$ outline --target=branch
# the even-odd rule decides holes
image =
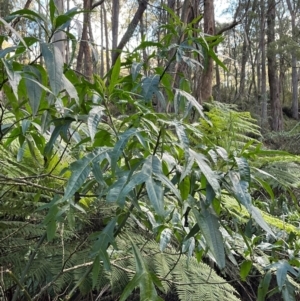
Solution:
[[[101,0],[97,2],[93,4],[92,3],[91,9],[93,9],[103,4],[105,0]]]

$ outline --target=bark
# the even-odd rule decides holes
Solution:
[[[112,0],[112,46],[113,52],[116,48],[117,49],[118,44],[118,40],[119,22],[119,13],[120,7],[119,0]]]
[[[292,104],[291,108],[292,116],[295,120],[299,118],[298,109],[299,111],[298,102],[298,81],[297,62],[297,58],[295,48],[291,51],[292,63]],[[293,8],[290,0],[286,0],[289,11],[291,16],[292,34],[292,40],[296,40],[297,33],[296,20],[296,7],[295,3]]]
[[[149,0],[140,0],[138,8],[126,31],[118,45],[115,52],[113,53],[112,60],[112,65],[114,65],[119,56],[120,56],[121,52],[132,36],[136,28],[140,21],[143,14],[147,7],[148,1]]]
[[[267,122],[268,116],[267,103],[267,99],[266,84],[267,80],[266,67],[266,59],[265,38],[265,0],[261,0],[260,5],[261,10],[260,33],[260,44],[259,49],[260,47],[261,61],[261,80],[260,82],[258,78],[258,83],[262,82],[261,83],[260,88],[260,95],[259,97],[261,101],[261,107],[262,108],[261,115],[261,125],[262,129],[263,129],[267,128],[265,126]]]
[[[212,94],[212,90],[213,70],[213,62],[212,58],[208,55],[206,63],[205,61],[205,67],[201,76],[200,87],[200,100],[199,98],[200,103],[207,101],[211,98]],[[215,35],[215,30],[214,9],[214,1],[212,0],[204,0],[204,33],[211,35]]]
[[[110,68],[110,59],[109,44],[108,33],[107,16],[106,9],[107,8],[103,7],[104,26],[105,36],[106,53],[106,71],[107,73]]]
[[[104,20],[103,15],[104,15],[103,11],[104,9],[102,6],[100,9],[100,22],[101,26],[100,39],[101,47],[100,58],[100,76],[103,77],[104,75],[104,42]]]
[[[279,92],[279,84],[277,72],[276,59],[276,54],[274,45],[275,39],[275,13],[276,5],[275,0],[268,0],[268,5],[267,22],[268,26],[267,33],[268,49],[267,53],[268,69],[268,75],[270,92],[271,114],[271,129],[274,131],[279,131],[283,130],[283,122],[282,109]]]
[[[84,0],[84,5],[83,9],[84,9],[83,23],[82,38],[81,36],[80,46],[78,54],[77,61],[76,72],[81,72],[89,79],[93,78],[92,77],[93,67],[91,55],[91,51],[89,45],[88,31],[90,19],[90,11],[92,6],[91,4],[91,0]]]
[[[60,31],[54,34],[52,41],[56,47],[60,50],[60,52],[65,63],[66,61],[66,36],[64,32]],[[59,14],[63,14],[64,12],[64,0],[54,0],[56,7]]]

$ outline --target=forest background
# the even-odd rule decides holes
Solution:
[[[298,83],[300,74],[299,67],[299,1],[252,0],[229,1],[223,13],[224,4],[214,0],[154,1],[62,1],[14,1],[0,0],[0,164],[0,299],[6,300],[298,300],[300,291],[299,188],[300,183]]]

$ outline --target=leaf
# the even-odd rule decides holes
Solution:
[[[131,71],[132,79],[134,82],[140,73],[141,69],[143,65],[143,63],[139,62],[140,63],[134,62],[133,62],[131,66]]]
[[[216,262],[220,269],[225,268],[225,254],[224,245],[221,233],[219,229],[219,223],[217,217],[208,210],[202,207],[200,214],[196,209],[193,209],[193,212],[202,233],[210,250],[215,258]]]
[[[124,177],[120,177],[114,184],[109,187],[109,190],[106,196],[106,201],[111,202],[116,202],[119,198],[120,200],[120,194],[125,185],[127,181],[127,176],[122,176]]]
[[[180,122],[176,121],[174,122],[176,133],[179,139],[181,145],[184,150],[185,156],[185,162],[188,162],[189,160],[189,140],[184,127]]]
[[[174,109],[176,106],[178,109],[180,103],[181,97],[183,97],[189,102],[193,105],[200,115],[201,117],[205,118],[204,114],[203,113],[203,108],[194,97],[190,94],[182,90],[176,89],[175,88],[174,103]],[[178,115],[178,110],[177,108],[177,113]]]
[[[11,52],[13,52],[18,48],[15,46],[11,46],[13,47],[8,47],[2,50],[0,50],[0,57],[1,59],[5,57],[6,55],[7,54]]]
[[[66,90],[70,97],[74,99],[77,105],[79,105],[79,99],[77,91],[75,87],[67,78],[63,73],[62,76],[62,88],[64,88]]]
[[[295,291],[296,289],[295,287],[290,281],[286,280],[285,284],[282,289],[282,294],[284,301],[296,301]]]
[[[247,159],[243,157],[234,157],[234,159],[238,167],[241,180],[245,181],[249,183],[250,183],[250,169]]]
[[[244,260],[241,265],[240,268],[240,276],[243,281],[246,281],[246,279],[251,269],[252,265],[252,261],[250,260]]]
[[[156,74],[155,75],[151,75],[153,76],[143,78],[141,82],[142,91],[142,95],[143,95],[145,101],[147,101],[151,100],[156,90],[157,92],[158,88],[158,85],[160,80],[160,76]]]
[[[46,145],[44,151],[44,156],[46,157],[50,157],[50,155],[54,146],[54,144],[58,137],[61,133],[66,136],[71,123],[72,123],[73,120],[71,119],[58,119],[59,123],[55,128],[52,133],[50,139]]]
[[[115,88],[119,81],[120,72],[121,68],[121,61],[120,56],[119,56],[116,61],[113,67],[109,84],[108,88],[109,94],[111,94]]]
[[[36,81],[37,80],[40,82],[42,82],[40,71],[32,66],[25,66],[24,70],[27,74],[27,76],[25,79],[25,83],[28,95],[30,107],[31,107],[33,116],[37,114],[39,107],[43,91],[41,87]],[[36,76],[34,76],[30,74],[34,74]],[[34,82],[33,80],[29,79],[34,79]]]
[[[79,190],[85,181],[91,171],[92,163],[99,162],[99,160],[103,160],[106,156],[107,153],[109,149],[107,148],[101,148],[79,160],[74,162],[70,165],[70,169],[72,173],[67,183],[63,200],[67,200],[68,199],[75,194],[75,192]]]
[[[113,173],[114,173],[117,165],[117,162],[120,156],[126,145],[126,144],[132,135],[133,136],[138,130],[135,128],[130,128],[119,136],[119,138],[113,150],[110,155],[111,157],[111,168]]]
[[[63,76],[63,60],[62,55],[58,47],[52,44],[45,43],[41,43],[41,46],[42,54],[44,58],[49,77],[50,85],[52,90],[55,95],[58,95],[62,88],[63,84],[62,78]]]
[[[103,114],[103,108],[99,106],[92,108],[89,113],[87,122],[90,135],[92,141],[94,141],[94,139],[97,129],[97,127],[101,119],[101,117]]]
[[[94,288],[96,286],[98,278],[100,271],[100,260],[99,255],[97,255],[93,263],[92,276],[92,288]]]
[[[18,98],[18,87],[21,79],[21,75],[20,74],[18,71],[14,71],[13,66],[11,61],[6,60],[2,59],[2,61],[5,67],[6,71],[8,75],[8,79],[12,89],[16,98],[17,100]]]
[[[108,270],[110,270],[110,260],[107,253],[107,249],[109,245],[113,245],[116,250],[117,248],[114,237],[114,231],[117,221],[117,217],[113,217],[110,221],[105,227],[102,231],[97,234],[93,233],[91,238],[96,238],[96,239],[92,247],[91,257],[98,256],[103,260],[104,267]]]
[[[172,231],[168,228],[166,228],[161,232],[160,237],[160,247],[159,245],[160,251],[162,251],[163,252],[171,240]]]
[[[245,206],[249,213],[251,212],[252,206],[251,196],[248,191],[248,186],[249,186],[248,182],[240,180],[240,176],[237,172],[232,171],[230,172],[229,173],[229,177],[231,181],[232,185],[232,187],[230,187],[231,191],[234,196],[239,202]]]
[[[251,206],[251,211],[249,211],[249,212],[254,219],[260,227],[266,231],[269,234],[275,238],[276,237],[273,232],[269,226],[265,221],[262,216],[261,211],[260,213],[259,209],[254,206]]]
[[[162,186],[160,182],[153,180],[152,175],[146,179],[146,188],[149,199],[149,200],[155,211],[159,216],[163,216],[164,214],[164,205],[163,190]]]
[[[190,155],[193,156],[199,167],[206,179],[209,183],[216,194],[217,197],[221,196],[220,195],[220,186],[217,175],[214,173],[210,167],[206,162],[207,158],[206,160],[205,156],[192,150],[190,150]]]
[[[258,289],[258,294],[257,301],[265,301],[266,299],[267,294],[269,290],[269,287],[272,276],[270,269],[265,275],[263,279],[260,282]]]

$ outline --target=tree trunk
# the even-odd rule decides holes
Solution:
[[[275,9],[276,5],[275,0],[268,0],[268,5],[267,22],[268,26],[267,33],[268,49],[267,53],[268,67],[268,73],[270,94],[271,112],[271,129],[275,131],[279,131],[283,130],[283,123],[282,108],[280,99],[279,94],[279,84],[277,72],[276,59],[276,55],[274,43],[275,43]]]
[[[82,35],[80,43],[80,46],[77,59],[77,64],[76,68],[77,72],[82,72],[87,78],[91,79],[93,70],[92,66],[92,62],[91,53],[88,41],[88,32],[89,24],[90,12],[92,5],[91,0],[84,0],[84,7],[83,26]]]
[[[112,65],[114,65],[119,56],[120,56],[121,52],[132,36],[136,28],[140,21],[143,14],[147,7],[148,1],[146,0],[140,0],[138,8],[126,31],[118,45],[115,52],[113,53],[112,60]]]
[[[116,48],[117,50],[118,42],[119,22],[119,13],[120,7],[119,0],[112,0],[112,46],[113,52]]]
[[[298,109],[299,111],[298,104],[298,81],[297,62],[297,58],[295,48],[294,46],[291,51],[292,62],[292,104],[291,108],[292,116],[295,120],[299,118]],[[296,40],[297,35],[296,18],[296,5],[295,3],[293,8],[290,0],[286,0],[291,17],[292,33],[292,40]]]
[[[208,56],[205,63],[205,67],[201,76],[200,87],[200,100],[199,98],[200,103],[207,101],[211,98],[212,94],[212,90],[213,70],[213,62],[212,58]],[[213,35],[215,34],[215,30],[214,7],[214,1],[212,0],[204,0],[204,33],[206,34]]]
[[[64,61],[65,63],[66,61],[66,36],[64,32],[62,31],[60,31],[55,33],[52,40],[55,46],[59,49],[61,54]],[[56,7],[59,14],[63,14],[64,12],[64,0],[54,0]]]
[[[261,0],[260,6],[261,10],[261,16],[260,27],[261,31],[260,36],[260,42],[261,64],[261,77],[260,96],[262,110],[261,115],[261,126],[263,130],[266,129],[265,125],[267,124],[268,118],[267,97],[266,82],[267,84],[266,63],[266,59],[265,38],[265,0]]]

